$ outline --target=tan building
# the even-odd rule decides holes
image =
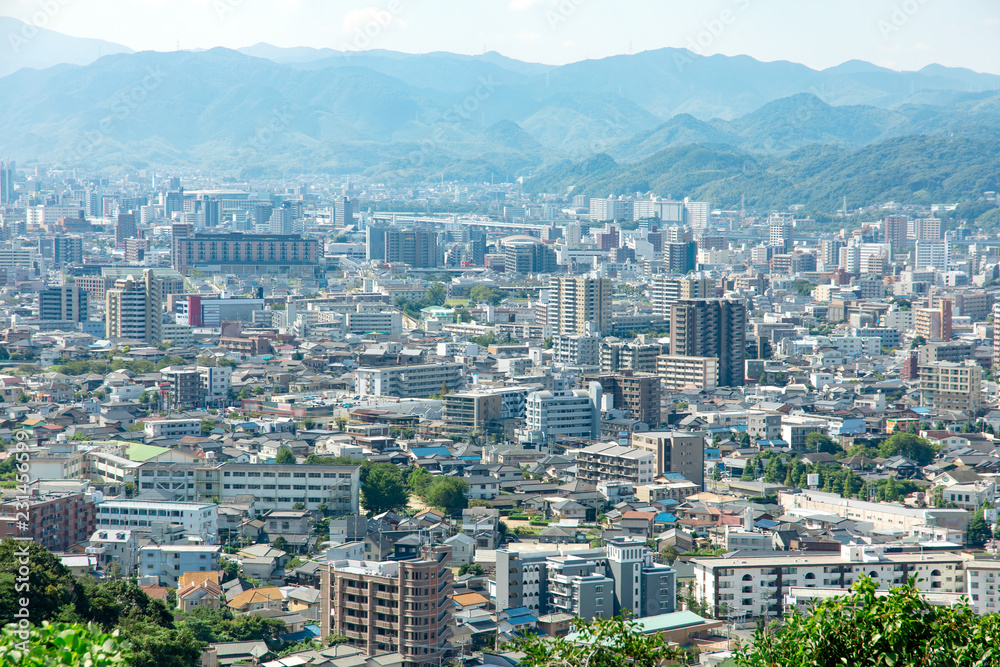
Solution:
[[[608,333],[611,329],[612,311],[612,280],[605,278],[576,278],[552,277],[549,284],[548,326],[552,334],[573,334],[580,335],[592,332]]]
[[[631,439],[631,446],[652,451],[655,457],[655,471],[657,475],[664,473],[680,473],[687,480],[701,487],[704,482],[704,437],[697,434],[672,431],[633,432]]]
[[[333,634],[341,635],[370,655],[387,652],[399,652],[405,657],[404,667],[438,667],[446,660],[451,648],[449,641],[452,631],[452,571],[447,567],[451,553],[450,547],[425,547],[421,559],[377,562],[350,560],[334,560],[320,565],[321,583],[321,618],[322,636]]]
[[[462,391],[448,394],[444,397],[444,420],[447,428],[457,430],[476,430],[483,431],[490,422],[500,419],[502,409],[503,397],[499,393],[479,391]]]
[[[983,406],[981,389],[982,379],[982,370],[975,361],[969,360],[963,363],[945,362],[935,362],[919,365],[921,405],[934,411],[949,410],[958,410],[968,412],[975,412]]]
[[[662,389],[668,391],[678,390],[691,387],[705,391],[711,391],[716,388],[718,381],[718,357],[702,357],[679,355],[661,355],[656,357],[656,373],[660,376]]]
[[[918,308],[914,310],[914,335],[923,337],[926,341],[937,340],[949,341],[952,336],[952,302],[948,300],[941,300],[936,308]]]
[[[161,342],[162,309],[163,297],[160,284],[152,270],[148,270],[139,278],[130,276],[116,280],[113,287],[106,292],[106,338],[113,340],[132,340],[155,344]]]

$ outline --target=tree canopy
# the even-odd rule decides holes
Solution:
[[[408,504],[409,496],[402,474],[399,468],[391,464],[375,464],[368,467],[361,484],[361,502],[364,508],[373,514],[379,514],[387,511],[401,509]]]
[[[899,431],[882,442],[878,449],[880,456],[887,458],[898,455],[902,455],[913,460],[918,465],[922,466],[930,464],[933,460],[935,455],[935,450],[929,441],[916,435]]]

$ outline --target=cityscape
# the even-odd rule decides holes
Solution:
[[[936,7],[920,2],[838,10],[823,2],[808,10],[832,27],[865,16],[874,34],[833,46],[814,24],[775,53],[762,24],[796,18],[745,2],[649,4],[647,17],[692,22],[694,30],[637,28],[627,47],[610,44],[641,18],[577,0],[484,2],[481,9],[388,5],[345,9],[222,2],[209,11],[180,1],[85,11],[61,0],[0,9],[9,49],[0,61],[0,520],[0,666],[277,667],[555,667],[565,665],[999,665],[1000,616],[1000,63],[995,52],[995,7]],[[985,19],[949,54],[950,15]],[[482,49],[431,24],[467,21]],[[334,25],[340,40],[317,36],[304,11]],[[302,24],[298,45],[278,23],[283,11]],[[160,43],[137,7],[179,43]],[[195,26],[202,10],[219,22],[214,31]]]

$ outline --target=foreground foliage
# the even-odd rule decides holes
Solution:
[[[774,634],[758,631],[752,643],[738,647],[736,661],[741,667],[986,667],[1000,664],[1000,617],[994,614],[980,617],[965,603],[949,607],[932,606],[922,597],[913,580],[882,595],[878,595],[874,581],[863,576],[854,586],[850,595],[827,599],[815,604],[808,616],[796,611],[786,617],[782,628]]]
[[[27,637],[20,636],[11,625],[0,632],[0,667],[75,667],[79,666],[94,667],[124,667],[130,664],[133,656],[128,646],[119,641],[117,633],[107,634],[94,624],[83,625],[55,624],[45,622],[38,626],[32,627]]]

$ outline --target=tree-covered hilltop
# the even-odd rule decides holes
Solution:
[[[666,148],[634,164],[609,166],[608,160],[593,160],[568,166],[560,164],[540,172],[525,184],[531,191],[560,193],[572,188],[572,193],[599,196],[652,192],[662,196],[685,195],[697,200],[710,201],[714,207],[740,206],[742,196],[746,206],[767,209],[800,204],[811,210],[831,211],[840,208],[845,197],[850,208],[896,201],[919,204],[976,200],[985,191],[1000,189],[1000,140],[963,137],[934,137],[918,135],[895,138],[854,150],[837,146],[815,144],[781,156],[753,153],[725,145],[699,144]],[[589,163],[595,166],[592,172],[583,170]]]

